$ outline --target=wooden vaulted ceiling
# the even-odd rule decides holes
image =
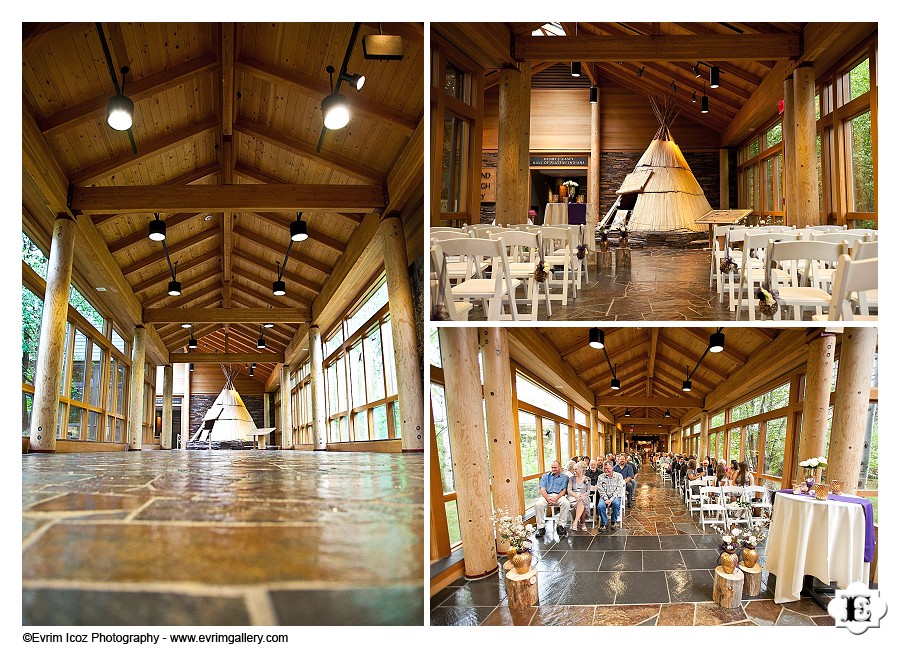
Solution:
[[[343,130],[327,131],[317,152],[322,129],[321,99],[330,92],[327,64],[340,70],[354,27],[353,23],[101,23],[116,71],[129,65],[123,90],[134,102],[133,149],[128,133],[112,130],[106,123],[106,102],[115,92],[96,23],[27,24],[23,25],[23,101],[62,167],[71,188],[230,185],[387,185],[388,176],[421,125],[423,114],[423,27],[419,24],[361,24],[347,71],[366,75],[365,87],[358,93],[346,83],[340,89],[350,102],[351,122]],[[261,210],[161,213],[167,224],[167,244],[184,292],[175,298],[165,292],[170,275],[161,244],[146,238],[147,224],[154,217],[149,209],[89,214],[143,308],[295,308],[309,310],[369,209],[325,208],[303,212],[310,238],[294,245],[283,276],[289,290],[285,297],[273,297],[271,287],[290,240],[288,228],[297,212]],[[255,352],[259,324],[215,323],[194,326],[201,351]],[[404,57],[399,61],[364,60],[361,37],[380,31],[402,36]],[[266,351],[284,352],[301,324],[290,323],[266,330]],[[184,348],[190,333],[175,323],[156,326],[168,351]],[[264,381],[275,365],[258,366],[257,378]]]
[[[606,351],[621,383],[621,389],[615,392],[610,386],[612,374],[603,351],[589,347],[589,328],[541,328],[540,333],[596,396],[598,406],[606,408],[618,423],[635,424],[635,432],[654,430],[661,423],[666,433],[690,410],[701,408],[699,403],[781,334],[781,329],[754,327],[725,327],[726,345],[722,353],[707,353],[693,375],[691,392],[682,392],[682,382],[708,348],[710,335],[718,329],[709,327],[627,327],[623,328],[604,328]],[[625,417],[626,405],[617,403],[615,399],[629,399],[631,417]],[[671,418],[665,418],[665,409],[670,409]]]

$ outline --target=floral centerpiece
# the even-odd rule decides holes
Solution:
[[[552,264],[543,260],[539,260],[536,265],[534,275],[535,281],[542,283],[546,281],[552,269]]]
[[[609,235],[609,227],[605,227],[600,229],[599,233],[600,239],[598,248],[600,252],[604,252],[608,251],[609,247],[608,237]]]
[[[578,183],[573,180],[567,180],[561,184],[567,188],[568,195],[570,198],[570,202],[574,202],[578,187]]]
[[[804,473],[806,481],[807,490],[812,489],[816,482],[816,476],[817,470],[827,467],[827,459],[824,457],[813,457],[800,462],[799,466],[804,469]]]
[[[767,529],[770,519],[764,516],[764,519],[748,530],[735,525],[730,528],[725,528],[718,526],[712,527],[718,532],[722,534],[720,544],[718,549],[720,554],[720,563],[727,573],[732,573],[740,562],[750,569],[756,565],[759,555],[757,549],[758,544],[762,542],[767,535]],[[750,507],[753,503],[745,503]]]
[[[511,516],[506,506],[502,506],[495,509],[493,517],[498,536],[508,545],[507,555],[518,573],[527,573],[530,569],[532,558],[532,542],[527,538],[534,530],[533,524],[524,525],[522,515]]]

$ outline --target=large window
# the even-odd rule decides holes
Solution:
[[[738,198],[740,207],[752,209],[754,219],[759,222],[772,223],[782,223],[784,219],[784,187],[782,125],[780,118],[755,133],[748,142],[738,150]]]

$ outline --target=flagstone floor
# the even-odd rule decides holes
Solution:
[[[34,454],[23,455],[23,625],[421,625],[423,621],[423,455],[415,454],[343,453],[285,451],[149,451],[124,453]]]
[[[665,484],[645,465],[640,472],[633,509],[626,511],[622,530],[573,532],[562,538],[554,532],[536,540],[539,604],[522,611],[510,610],[506,603],[506,591],[500,572],[478,582],[460,579],[431,598],[431,625],[644,625],[657,626],[686,625],[833,625],[833,619],[809,598],[782,605],[773,603],[774,577],[763,570],[763,589],[758,596],[743,598],[741,608],[724,609],[712,601],[713,571],[717,563],[719,537],[709,526],[704,534],[670,484]],[[764,546],[760,547],[760,564],[765,565]]]

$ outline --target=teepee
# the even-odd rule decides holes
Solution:
[[[223,448],[242,449],[247,442],[251,448],[257,437],[267,435],[276,428],[257,428],[234,385],[234,379],[238,372],[236,367],[221,365],[226,381],[225,385],[213,404],[205,415],[203,422],[187,444],[189,449]]]
[[[622,211],[631,211],[627,223],[630,231],[671,231],[680,230],[703,231],[707,228],[694,222],[712,209],[669,129],[679,112],[674,99],[659,100],[653,97],[651,105],[660,125],[652,141],[638,162],[634,171],[627,176],[617,193],[619,197],[607,217],[616,215],[616,223],[623,216]]]

